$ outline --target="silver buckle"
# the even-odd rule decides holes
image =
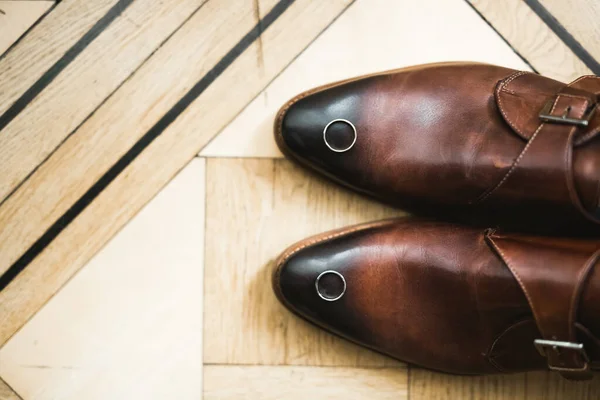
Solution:
[[[544,122],[566,124],[587,127],[597,107],[597,103],[593,105],[589,111],[581,118],[568,118],[569,109],[561,116],[550,115],[550,114],[554,101],[548,101],[542,109],[539,114],[539,118]]]
[[[584,366],[580,370],[584,371],[588,369],[589,363],[589,358],[582,343],[577,343],[560,341],[537,339],[534,342],[535,347],[542,356],[548,358],[547,351],[550,349],[558,354],[562,350],[568,350],[576,352],[580,356],[581,356],[584,362]],[[551,370],[562,371],[573,371],[578,369],[564,368],[553,366],[549,363],[548,366]]]

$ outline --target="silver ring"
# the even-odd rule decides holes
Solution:
[[[340,153],[345,152],[351,149],[354,145],[357,139],[357,132],[355,126],[349,121],[345,119],[335,119],[328,123],[325,127],[323,131],[323,138],[325,143],[330,150]],[[332,124],[337,122],[342,122],[348,124],[352,129],[354,134],[354,138],[352,142],[347,148],[343,149],[337,149],[333,147],[329,144],[327,140],[326,135],[328,129]]]
[[[330,301],[330,302],[338,300],[343,296],[345,292],[347,287],[346,282],[344,278],[339,272],[331,270],[327,270],[319,274],[317,278],[316,277],[315,285],[316,291],[320,298],[321,298],[326,301]],[[318,283],[322,276],[326,275],[327,274],[332,274],[336,275],[341,278],[341,279],[343,283],[343,289],[342,291],[337,297],[333,298],[328,298],[322,295],[319,290]]]

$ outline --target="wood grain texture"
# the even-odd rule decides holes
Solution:
[[[0,326],[0,343],[4,343],[57,290],[132,216],[171,179],[176,172],[188,161],[278,73],[346,6],[347,0],[317,2],[298,0],[262,35],[263,61],[264,68],[257,69],[257,42],[253,43],[220,77],[157,138],[22,272],[0,294],[0,313],[6,316],[6,323]],[[8,245],[0,241],[3,254],[18,254],[28,248],[21,241],[32,243],[80,196],[173,105],[203,71],[208,71],[255,23],[252,3],[245,8],[236,1],[235,13],[222,2],[208,2],[198,13],[201,17],[191,20],[142,67],[81,129],[90,129],[86,134],[76,133],[0,208],[0,213],[14,197],[21,196],[4,215],[10,216],[13,235],[22,238]],[[77,150],[83,149],[95,149],[82,160]],[[128,108],[128,114],[122,113],[122,104],[140,106]],[[206,35],[197,35],[198,29],[209,29]],[[192,41],[197,46],[185,46]],[[188,81],[185,71],[191,71]],[[198,37],[205,38],[199,45]]]
[[[55,63],[119,0],[63,0],[33,30],[8,53],[0,59],[0,115],[4,113],[17,99]]]
[[[157,47],[195,11],[206,0],[174,0],[166,2],[151,0],[136,0],[112,23],[47,87],[17,116],[2,131],[0,138],[0,157],[3,161],[0,165],[0,202],[10,193],[72,133],[116,88],[152,54]]]
[[[21,398],[3,381],[0,377],[0,400],[21,400]]]
[[[600,62],[600,3],[596,0],[540,0],[540,2],[565,28],[594,58],[598,62]]]
[[[545,372],[527,373],[527,381],[526,400],[561,400],[565,399],[574,400],[595,400],[599,398],[600,388],[600,376],[596,374],[594,378],[590,381],[570,381],[563,378],[558,373]]]
[[[529,68],[499,36],[463,1],[431,0],[412,2],[381,0],[357,0],[328,29],[232,121],[200,154],[211,157],[281,157],[272,135],[272,121],[278,109],[288,100],[302,91],[330,82],[364,74],[418,64],[442,61],[461,61],[468,60],[492,63],[523,70]]]
[[[369,369],[347,368],[298,367],[282,366],[275,367],[255,366],[229,366],[207,365],[204,369],[204,400],[278,400],[282,399],[291,400],[319,399],[338,400],[398,400],[407,399],[407,382],[405,368],[385,368]]]
[[[468,400],[478,400],[482,399],[491,400],[517,400],[526,398],[526,378],[524,374],[516,375],[504,375],[479,377],[450,375],[426,370],[410,366],[409,394],[411,400],[451,400],[455,399]]]
[[[299,0],[253,44],[65,230],[0,296],[0,346],[18,329],[67,281],[67,285],[0,350],[0,375],[10,379],[28,399],[197,398],[201,397],[201,331],[205,334],[204,398],[213,399],[279,399],[283,398],[402,399],[410,396],[414,399],[534,399],[597,399],[598,383],[570,383],[550,373],[489,377],[457,377],[411,368],[410,379],[404,365],[336,338],[291,315],[273,297],[269,282],[272,260],[285,246],[308,235],[338,226],[395,215],[394,211],[316,178],[283,160],[255,159],[208,159],[208,195],[206,297],[202,305],[202,276],[192,266],[203,241],[197,237],[204,224],[196,219],[204,204],[198,191],[183,203],[168,197],[174,184],[187,194],[197,186],[180,178],[196,167],[189,166],[88,263],[89,259],[217,132],[229,132],[200,154],[224,157],[278,156],[271,137],[272,115],[279,104],[305,87],[373,70],[392,68],[403,60],[407,63],[435,61],[437,57],[478,59],[507,65],[511,51],[495,49],[499,38],[486,26],[476,35],[462,1],[453,3],[427,0],[427,24],[410,12],[424,4],[403,4],[405,16],[391,13],[397,4],[379,0],[387,9],[359,0],[289,67],[290,62],[350,1],[321,2]],[[273,0],[211,0],[79,128],[0,209],[0,226],[11,227],[0,231],[0,270],[6,256],[18,257],[154,124],[277,2]],[[71,16],[72,25],[38,59],[47,61],[87,20],[116,1],[64,0],[61,5],[81,14],[82,22]],[[563,74],[576,73],[571,59],[554,49],[540,63]],[[72,101],[70,85],[65,92],[57,91],[43,101]],[[0,76],[0,111],[9,92],[2,90],[5,75]],[[515,40],[533,40],[515,25]],[[543,50],[549,43],[532,41],[531,52]],[[521,9],[510,0],[507,7],[522,19]],[[475,44],[455,43],[453,31]],[[155,218],[147,218],[148,210],[161,203]],[[183,225],[190,228],[182,235],[170,234]],[[40,49],[25,41],[14,49],[30,44],[37,58]],[[20,81],[7,88],[19,94]],[[272,364],[268,365],[215,365],[223,363]],[[207,318],[203,328],[199,325],[203,309]],[[488,47],[496,58],[485,60]],[[71,125],[61,116],[56,124]],[[503,19],[511,16],[498,8]]]
[[[205,275],[205,362],[215,364],[270,364],[337,366],[375,366],[398,365],[395,361],[371,352],[327,333],[293,315],[276,301],[271,286],[272,262],[288,245],[313,234],[355,223],[380,219],[400,214],[399,212],[361,197],[308,174],[286,160],[232,159],[208,159],[207,172],[207,232]]]
[[[597,399],[600,388],[600,377],[595,376],[593,380],[581,382],[569,381],[561,377],[558,373],[548,372],[477,377],[447,375],[410,366],[410,383],[409,388],[410,398],[414,400],[479,399],[504,399],[553,400],[569,399],[586,400]]]
[[[0,0],[0,56],[15,42],[42,16],[51,8],[55,1],[12,1]]]
[[[156,52],[149,62],[145,64],[78,129],[0,208],[0,224],[8,228],[0,231],[0,252],[4,255],[0,260],[0,273],[6,270],[118,160],[149,129],[183,96],[188,89],[208,71],[254,22],[249,6],[244,13],[235,14],[227,20],[229,8],[224,7],[220,13],[216,12],[219,4],[213,3],[203,8],[163,46]],[[192,47],[187,44],[199,37],[206,37],[204,41]],[[163,2],[167,9],[169,4]],[[221,47],[217,46],[221,40]]]
[[[202,392],[202,310],[205,178],[204,159],[195,159],[187,166],[86,265],[19,333],[0,350],[0,375],[27,400],[39,399],[88,400],[115,399],[200,399]]]
[[[590,74],[591,72],[585,65],[543,21],[521,0],[507,0],[503,1],[489,0],[468,0],[490,23],[537,71],[542,74],[564,82],[569,82],[582,75]]]

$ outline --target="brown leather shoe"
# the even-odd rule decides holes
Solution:
[[[349,187],[401,207],[451,220],[557,234],[600,234],[599,194],[600,190],[600,110],[596,111],[600,86],[600,78],[592,76],[583,77],[568,85],[536,74],[483,64],[463,63],[448,63],[413,67],[340,82],[300,94],[281,109],[275,123],[276,139],[282,151],[303,164]]]
[[[588,379],[591,369],[600,369],[600,270],[596,266],[600,257],[600,240],[578,240],[529,236],[420,220],[397,219],[356,226],[330,232],[302,241],[287,249],[279,259],[273,278],[274,289],[280,301],[295,313],[324,328],[357,343],[400,360],[437,370],[460,374],[488,374],[527,371],[551,368],[572,379]]]

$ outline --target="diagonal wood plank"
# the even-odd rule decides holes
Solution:
[[[86,0],[63,0],[19,43],[0,59],[0,110],[0,115],[4,114],[10,106],[74,45],[103,17],[118,0],[96,0],[91,2]]]
[[[0,350],[0,375],[26,399],[147,399],[201,399],[202,383],[203,252],[204,238],[205,163],[203,159],[195,159],[187,166],[86,265],[31,321]]]
[[[0,0],[0,56],[12,45],[40,18],[53,6],[55,2],[51,0],[33,1],[12,1]]]
[[[205,0],[180,0],[165,2],[150,0],[136,0],[128,7],[70,64],[0,132],[0,157],[3,161],[0,165],[0,203],[66,139],[115,89],[153,53],[155,49],[195,11],[199,8]],[[11,67],[18,69],[18,64]]]
[[[535,0],[538,2],[549,11],[549,12],[565,29],[583,48],[593,59],[595,66],[595,73],[600,74],[598,67],[598,63],[600,63],[600,25],[598,22],[600,18],[600,3],[596,0]]]
[[[401,400],[409,398],[407,392],[407,381],[405,372],[403,368],[364,369],[344,368],[297,367],[282,366],[278,367],[235,366],[207,365],[204,372],[205,381],[204,400],[227,400],[248,399],[277,400],[281,399],[292,400],[318,399],[339,400]]]
[[[289,245],[312,234],[356,223],[380,219],[401,213],[313,177],[287,160],[250,159],[211,159],[207,163],[207,233],[205,275],[205,362],[213,364],[232,364],[350,366],[355,367],[397,365],[395,361],[335,337],[297,317],[280,305],[273,293],[271,286],[272,260]]]
[[[4,255],[0,262],[0,274],[8,269],[29,248],[129,149],[199,80],[212,69],[227,52],[255,23],[252,1],[245,1],[246,8],[238,7],[237,13],[231,14],[229,7],[216,3],[208,4],[200,10],[130,80],[80,127],[74,136],[69,138],[45,164],[12,196],[0,208],[0,224],[8,228],[0,231],[0,251]],[[192,48],[188,43],[197,43],[197,37],[207,38]]]
[[[6,323],[0,326],[0,343],[4,343],[76,271],[189,160],[278,73],[348,4],[348,0],[325,2],[297,0],[262,34],[264,69],[257,70],[258,43],[253,42],[206,88],[190,107],[180,105],[161,119],[163,115],[192,84],[193,80],[208,72],[254,24],[253,4],[236,2],[235,14],[221,2],[209,2],[168,42],[83,126],[81,131],[71,137],[7,202],[0,212],[15,198],[20,198],[4,216],[9,217],[13,231],[9,244],[0,240],[1,251],[9,257],[17,258],[51,226],[57,227],[57,236],[0,294],[0,313],[6,316]],[[144,150],[130,165],[131,153],[116,166],[125,170],[117,176],[110,175],[109,184],[94,200],[86,198],[75,220],[67,226],[51,225],[111,167],[141,137],[145,148],[138,145],[132,151]],[[124,115],[121,111],[123,105],[139,104]],[[82,149],[95,149],[82,160],[79,154]],[[199,37],[205,39],[196,47],[189,47],[189,42],[197,43]],[[207,29],[205,35],[198,35],[198,29]],[[73,160],[78,160],[78,168],[73,168]],[[165,76],[175,77],[169,80],[159,79]],[[204,85],[205,79],[197,82]]]
[[[3,381],[0,377],[0,400],[21,400],[21,398]]]
[[[17,165],[10,161],[18,159],[23,153],[35,153],[32,149],[42,148],[42,153],[30,158],[31,163],[48,152],[43,150],[43,144],[53,136],[64,137],[85,115],[79,111],[87,107],[74,104],[89,101],[89,108],[104,100],[104,96],[109,94],[110,85],[116,85],[149,54],[175,29],[202,4],[204,0],[178,0],[174,2],[137,1],[109,30],[87,49],[91,55],[81,56],[81,66],[78,59],[71,67],[90,69],[75,79],[67,69],[65,79],[56,80],[57,91],[66,90],[70,98],[66,100],[50,86],[47,94],[40,96],[38,103],[40,109],[71,107],[78,109],[79,118],[72,114],[64,118],[39,125],[32,131],[23,126],[12,139],[13,128],[22,120],[25,125],[33,123],[27,119],[36,117],[35,110],[25,110],[24,115],[0,133],[0,143],[12,143],[15,148],[8,144],[0,153],[10,153],[0,168],[9,171],[0,181],[0,188],[10,186],[11,177],[20,177],[25,170],[20,173]],[[47,160],[51,165],[42,165],[38,174],[24,184],[20,192],[16,192],[0,206],[0,220],[5,229],[0,230],[0,251],[3,255],[0,265],[1,276],[65,210],[55,208],[58,201],[68,208],[81,195],[65,186],[57,190],[50,189],[53,184],[43,172],[52,171],[54,178],[73,183],[79,179],[78,173],[94,181],[98,177],[88,173],[84,166],[80,169],[73,167],[85,159],[105,158],[100,148],[96,149],[98,138],[115,139],[105,132],[112,128],[117,129],[123,126],[113,126],[115,118],[125,120],[136,114],[145,113],[154,103],[144,101],[142,92],[139,98],[121,104],[98,117],[99,111],[78,131],[77,136],[87,135],[89,141],[83,146],[78,146],[75,153],[69,154],[68,165],[64,171],[58,171],[51,164],[57,157]],[[94,94],[89,97],[78,95],[80,84],[83,88],[93,80],[102,81],[103,87],[89,92]],[[23,199],[31,196],[32,190],[45,198],[34,207]],[[130,21],[134,17],[143,19],[144,23],[139,28]],[[31,164],[20,158],[18,162],[25,169]],[[13,243],[5,242],[9,236],[17,240]],[[41,117],[45,119],[53,119],[52,113]],[[36,139],[39,135],[46,137],[42,143]],[[49,96],[62,99],[60,101],[50,101]],[[145,90],[150,91],[151,82],[147,82]],[[89,68],[90,59],[97,67]],[[106,163],[115,161],[107,157]],[[62,154],[67,153],[66,149],[60,149]],[[42,212],[35,216],[36,209]],[[112,39],[119,39],[111,45]],[[41,220],[46,226],[39,226]],[[13,246],[18,240],[22,243]],[[149,6],[154,3],[161,6]],[[30,140],[34,143],[26,145]]]
[[[282,157],[272,136],[272,121],[279,107],[295,95],[307,89],[330,82],[364,74],[418,64],[441,61],[470,60],[503,65],[519,69],[529,68],[495,32],[462,0],[425,0],[412,3],[384,0],[358,0],[304,52],[232,121],[200,154],[211,157]]]
[[[540,73],[562,81],[569,82],[579,76],[592,73],[591,71],[565,44],[527,5],[523,0],[506,0],[501,2],[493,0],[468,0],[513,47]]]

